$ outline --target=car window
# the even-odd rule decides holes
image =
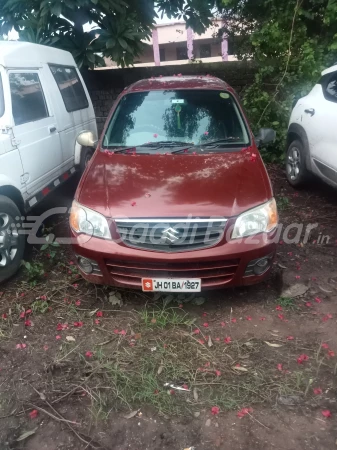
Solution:
[[[128,94],[123,97],[112,117],[103,141],[103,146],[132,146],[141,145],[148,142],[163,141],[175,141],[192,142],[196,145],[212,140],[227,139],[230,143],[224,145],[236,146],[248,145],[249,139],[246,127],[236,102],[232,95],[226,91],[208,90],[174,90],[141,92]]]
[[[12,111],[15,124],[18,125],[39,120],[48,117],[48,112],[46,103],[39,77],[37,73],[28,73],[10,73],[9,76],[10,88],[12,104]]]
[[[321,82],[324,95],[326,99],[333,102],[337,102],[337,72],[336,72],[332,74],[328,74],[324,76],[323,75]]]
[[[81,81],[79,77],[75,68],[62,66],[50,65],[50,69],[59,88],[67,111],[70,112],[87,108],[89,105],[88,100],[86,95]]]
[[[0,75],[0,117],[2,117],[4,113],[5,110],[4,97],[2,81],[1,73]]]

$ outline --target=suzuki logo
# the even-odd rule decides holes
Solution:
[[[169,227],[162,232],[162,238],[164,241],[168,241],[171,243],[173,243],[179,240],[179,232],[173,228]]]

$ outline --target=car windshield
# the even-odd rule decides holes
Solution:
[[[221,148],[229,147],[238,149],[249,144],[248,132],[235,100],[231,94],[225,91],[209,90],[194,90],[174,90],[131,93],[124,96],[119,103],[111,119],[103,140],[103,148],[109,148],[123,146],[137,146],[157,142],[162,144],[166,141],[200,145],[217,141],[221,141]]]

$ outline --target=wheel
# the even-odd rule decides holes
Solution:
[[[15,203],[6,196],[0,195],[0,283],[6,280],[16,273],[20,266],[23,257],[25,246],[25,235],[18,235],[18,228],[21,228],[21,214]]]
[[[94,152],[94,150],[93,149],[89,147],[84,147],[81,152],[80,163],[80,169],[81,173],[83,173],[92,156]]]
[[[291,142],[288,148],[286,156],[286,174],[288,182],[294,187],[300,187],[306,184],[310,177],[310,173],[306,166],[306,151],[301,141],[297,140]]]

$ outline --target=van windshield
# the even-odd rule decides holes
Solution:
[[[215,141],[222,141],[221,147],[241,148],[249,143],[249,136],[245,124],[235,100],[231,94],[225,91],[209,90],[194,90],[174,90],[131,93],[122,97],[111,119],[103,140],[103,148],[109,148],[123,146],[137,146],[151,143],[167,141],[200,145]]]
[[[0,116],[1,118],[4,114],[5,108],[4,102],[4,98],[3,87],[1,73],[0,76]]]

